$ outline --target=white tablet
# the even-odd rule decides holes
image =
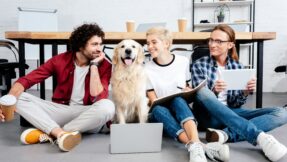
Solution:
[[[220,70],[221,75],[221,79],[225,81],[227,85],[227,90],[242,90],[246,89],[247,84],[252,78],[256,77],[256,69],[231,69],[229,70]]]

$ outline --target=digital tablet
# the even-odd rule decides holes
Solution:
[[[247,84],[251,79],[256,77],[256,69],[231,69],[229,70],[220,70],[221,75],[221,79],[225,81],[227,85],[227,90],[242,90],[246,89]]]

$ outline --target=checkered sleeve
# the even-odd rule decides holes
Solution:
[[[202,81],[206,79],[206,70],[205,70],[206,68],[204,66],[204,62],[203,62],[199,60],[197,61],[193,63],[192,63],[191,67],[192,81],[192,86],[193,88],[199,85]]]

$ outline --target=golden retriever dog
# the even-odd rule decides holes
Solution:
[[[142,46],[137,42],[133,40],[123,40],[116,46],[114,50],[114,54],[112,60],[113,65],[113,70],[111,79],[112,93],[112,97],[116,107],[116,121],[121,124],[132,122],[137,122],[144,123],[147,119],[148,109],[146,95],[146,76],[143,67],[144,55]]]

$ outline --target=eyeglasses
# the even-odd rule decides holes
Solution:
[[[222,45],[223,43],[230,42],[230,41],[216,40],[214,40],[211,38],[208,39],[208,43],[210,46],[213,42],[214,43],[217,45]]]

